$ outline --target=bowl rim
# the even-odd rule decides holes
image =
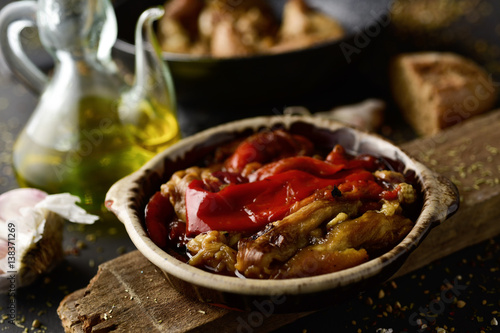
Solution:
[[[220,63],[229,63],[247,61],[261,60],[273,58],[284,57],[303,54],[307,52],[311,52],[331,47],[348,40],[354,36],[354,34],[350,34],[337,39],[322,41],[309,46],[272,53],[259,53],[246,55],[227,57],[216,57],[209,55],[196,55],[184,53],[178,53],[161,51],[161,58],[166,61],[182,63],[192,63],[194,62],[207,64]],[[119,51],[132,55],[135,55],[135,45],[118,37],[113,47]]]
[[[431,228],[439,224],[457,210],[449,208],[458,205],[458,191],[450,196],[449,200],[443,200],[440,196],[443,184],[447,193],[453,185],[447,180],[406,154],[403,150],[386,139],[374,134],[361,131],[335,121],[313,116],[286,116],[262,116],[234,121],[213,127],[183,139],[155,156],[137,171],[118,181],[111,187],[106,196],[106,207],[115,214],[124,225],[132,241],[143,255],[162,270],[180,279],[198,286],[217,291],[247,295],[293,295],[318,292],[352,284],[371,278],[415,249]],[[266,279],[250,279],[214,274],[184,263],[170,255],[154,244],[147,234],[130,201],[136,195],[136,191],[140,179],[162,169],[163,160],[168,157],[174,160],[182,156],[182,152],[188,151],[204,141],[208,137],[221,132],[235,133],[247,129],[255,129],[281,124],[287,128],[295,122],[301,122],[332,131],[346,129],[359,137],[360,142],[368,140],[390,149],[405,166],[406,170],[414,170],[418,180],[425,189],[422,210],[411,230],[400,243],[387,252],[362,264],[336,272],[315,276],[276,280]]]

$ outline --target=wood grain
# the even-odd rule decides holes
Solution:
[[[436,171],[447,177],[454,182],[460,193],[460,207],[458,212],[451,218],[432,230],[422,243],[411,255],[409,259],[395,276],[400,276],[426,265],[433,261],[446,256],[452,253],[500,234],[500,109],[488,114],[463,123],[432,137],[419,139],[408,143],[402,146],[407,152]]]
[[[268,318],[260,314],[240,312],[211,306],[185,297],[171,288],[165,280],[161,272],[138,252],[134,251],[101,265],[97,274],[86,288],[68,295],[60,304],[58,312],[66,332],[201,332],[214,331],[221,332],[250,331],[245,328],[253,320],[262,322],[257,332],[268,332],[308,314],[274,315]],[[451,128],[434,136],[420,139],[402,145],[406,151],[455,183],[461,195],[461,207],[453,217],[434,229],[411,256],[395,276],[401,276],[459,250],[500,234],[500,111],[495,111]]]
[[[67,295],[60,304],[57,310],[66,332],[78,333],[85,332],[101,333],[110,332],[173,332],[234,332],[238,330],[245,332],[245,328],[249,322],[262,320],[262,324],[256,332],[268,332],[307,314],[293,314],[273,315],[271,320],[260,314],[245,313],[213,306],[184,297],[168,285],[163,274],[138,251],[133,251],[101,265],[97,274],[86,288]]]

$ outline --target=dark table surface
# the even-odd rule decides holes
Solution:
[[[500,236],[496,237],[456,253],[407,275],[374,287],[339,304],[301,319],[283,328],[277,332],[398,332],[402,331],[457,332],[500,332]],[[401,142],[413,137],[395,113],[390,113],[390,97],[385,82],[386,59],[395,52],[425,49],[453,50],[471,57],[486,67],[498,79],[499,67],[494,60],[500,60],[500,35],[499,6],[495,1],[475,1],[474,8],[477,13],[462,17],[452,24],[434,31],[431,38],[413,35],[407,31],[390,29],[352,71],[342,86],[319,88],[315,94],[293,102],[308,106],[312,111],[325,110],[339,104],[359,101],[369,97],[381,98],[389,102],[388,128],[402,128],[406,131],[389,131],[391,139]],[[65,260],[51,272],[44,275],[33,285],[16,290],[16,325],[9,324],[5,317],[8,313],[7,296],[1,296],[0,309],[0,332],[63,332],[56,309],[64,296],[87,285],[96,272],[99,264],[135,249],[121,224],[117,220],[108,223],[82,227],[66,223],[64,233]],[[2,66],[0,72],[0,193],[18,187],[11,164],[11,151],[15,138],[26,122],[39,98],[28,91]],[[222,122],[258,114],[269,115],[280,113],[288,105],[270,103],[259,107],[233,109],[229,112],[179,106],[179,119],[184,136]],[[442,296],[445,289],[453,299],[452,303]],[[31,326],[36,319],[42,324],[38,329]],[[37,59],[43,64],[46,59]]]

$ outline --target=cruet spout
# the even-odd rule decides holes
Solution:
[[[166,64],[161,57],[162,52],[153,27],[153,22],[164,15],[164,9],[161,7],[154,7],[145,11],[140,17],[138,21],[135,33],[135,48],[136,56],[135,63],[136,67],[135,76],[136,77],[135,86],[143,89],[152,91],[156,94],[158,94],[169,100],[164,101],[173,107],[175,103],[174,99],[175,95],[171,76]]]
[[[161,58],[161,49],[152,24],[164,14],[164,9],[160,7],[153,7],[143,12],[137,23],[135,33],[135,73],[133,85],[128,91],[122,94],[121,103],[119,110],[121,121],[125,124],[132,124],[131,129],[146,149],[156,151],[158,143],[163,145],[167,142],[174,142],[180,138],[180,131],[176,117],[176,105],[174,87],[167,63]],[[156,127],[148,125],[147,130],[140,124],[164,124]]]

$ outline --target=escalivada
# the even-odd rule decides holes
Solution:
[[[361,264],[393,247],[405,237],[414,225],[411,217],[418,200],[417,191],[401,172],[395,170],[387,160],[366,154],[354,156],[348,153],[340,144],[322,155],[306,137],[278,129],[262,131],[220,147],[207,159],[204,166],[195,166],[176,172],[151,198],[145,209],[145,226],[150,237],[156,245],[189,264],[214,273],[246,278],[277,279],[306,277],[334,272]]]

